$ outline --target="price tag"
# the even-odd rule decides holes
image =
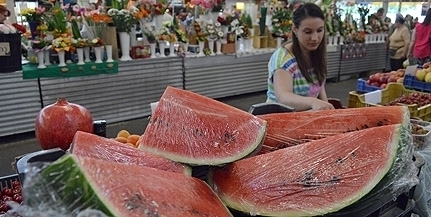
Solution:
[[[11,54],[10,48],[10,44],[7,42],[0,42],[0,56],[10,56]]]

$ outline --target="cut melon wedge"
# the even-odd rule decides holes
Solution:
[[[158,104],[144,133],[141,137],[139,143],[139,149],[163,156],[172,160],[193,165],[219,165],[228,163],[245,157],[257,149],[263,140],[265,134],[266,122],[246,112],[231,106],[207,97],[192,92],[171,87],[167,87]]]
[[[357,201],[372,190],[385,176],[394,164],[398,149],[404,141],[402,134],[409,130],[400,124],[379,127],[341,134],[264,154],[240,160],[220,168],[213,168],[209,175],[209,183],[227,206],[240,211],[254,215],[277,216],[311,216],[322,215],[337,211]]]
[[[94,158],[67,154],[42,170],[37,177],[32,177],[31,182],[27,182],[27,190],[31,189],[31,195],[25,202],[32,207],[47,207],[60,211],[59,216],[73,216],[86,209],[97,209],[109,216],[127,217],[182,216],[198,217],[209,216],[232,217],[231,213],[207,184],[201,180],[182,174],[134,165],[127,165]]]
[[[78,131],[75,135],[71,144],[70,153],[77,155],[91,157],[99,159],[131,165],[137,165],[149,167],[167,171],[182,173],[191,176],[191,168],[188,166],[151,153],[144,151],[138,149],[114,140],[112,139],[102,137],[92,134],[80,131]]]
[[[354,108],[334,110],[325,110],[305,112],[283,113],[276,113],[261,115],[257,115],[267,122],[267,132],[261,152],[258,154],[266,153],[275,150],[304,143],[313,140],[315,140],[343,133],[380,126],[394,124],[400,124],[407,125],[410,117],[408,108],[404,106],[379,106],[373,107]]]

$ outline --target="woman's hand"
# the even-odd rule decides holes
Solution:
[[[335,109],[333,105],[330,103],[316,98],[312,98],[311,106],[311,110],[326,110]]]

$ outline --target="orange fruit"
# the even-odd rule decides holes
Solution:
[[[127,138],[121,137],[117,137],[113,140],[123,143],[127,143]]]
[[[130,133],[126,130],[121,130],[117,133],[117,137],[122,137],[127,139],[130,135]]]
[[[136,146],[138,139],[139,141],[140,136],[135,134],[130,135],[127,139],[127,142],[130,143],[134,144]]]

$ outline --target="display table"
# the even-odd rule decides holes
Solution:
[[[115,62],[93,63],[87,63],[83,65],[71,64],[66,65],[68,66],[61,67],[54,65],[50,65],[43,69],[38,69],[36,65],[32,64],[28,64],[23,66],[23,79],[41,78],[64,77],[74,77],[89,76],[101,74],[113,74],[118,73],[118,62],[114,61]]]

